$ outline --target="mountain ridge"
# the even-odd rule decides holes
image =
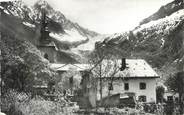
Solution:
[[[5,11],[11,15],[12,15],[21,19],[27,21],[31,23],[39,23],[39,22],[41,18],[40,11],[41,13],[41,8],[45,7],[45,8],[47,12],[47,17],[59,25],[63,27],[63,29],[69,30],[74,29],[80,34],[83,36],[88,37],[93,37],[99,35],[97,34],[100,34],[93,31],[89,31],[91,30],[82,27],[77,23],[76,22],[74,23],[68,19],[59,11],[54,10],[46,1],[42,0],[38,0],[33,6],[28,6],[22,1],[15,1],[5,2],[1,2],[1,8],[3,7]]]
[[[144,19],[140,22],[140,26],[141,25],[145,24],[151,21],[157,20],[163,18],[167,16],[169,16],[175,12],[179,11],[179,10],[184,8],[184,1],[182,0],[174,0],[174,1],[163,6],[156,12],[152,15]]]

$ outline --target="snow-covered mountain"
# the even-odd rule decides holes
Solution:
[[[157,12],[150,16],[144,19],[140,22],[141,25],[147,23],[151,21],[157,20],[161,18],[163,18],[167,16],[169,16],[178,11],[179,10],[184,8],[184,5],[183,0],[174,0],[173,2],[169,3],[164,6],[161,7]]]
[[[108,37],[95,48],[106,52],[107,54],[111,54],[115,55],[120,58],[124,57],[133,58],[143,58],[147,60],[152,66],[156,68],[160,71],[164,70],[164,73],[170,73],[184,70],[184,7],[182,8],[181,9],[181,4],[183,7],[183,0],[177,0],[177,2],[175,1],[163,6],[168,13],[164,16],[158,15],[163,13],[161,9],[153,15],[143,20],[139,26],[132,30],[127,32],[114,34]]]
[[[22,40],[25,40],[32,43],[32,44],[36,46],[37,45],[39,41],[41,24],[40,25],[41,19],[41,9],[44,9],[46,12],[46,16],[48,23],[48,29],[50,32],[49,36],[50,36],[55,43],[58,48],[61,55],[60,56],[62,59],[61,63],[70,62],[77,62],[83,58],[82,55],[78,54],[79,53],[77,48],[78,47],[87,43],[90,41],[93,41],[93,38],[99,35],[97,32],[91,31],[90,30],[80,26],[79,24],[73,22],[68,19],[59,11],[57,11],[49,5],[46,1],[42,0],[40,0],[33,5],[34,6],[29,6],[24,3],[24,2],[20,0],[16,1],[12,1],[0,2],[0,9],[1,13],[0,24],[0,28],[1,32],[7,33],[12,35]],[[81,50],[85,50],[86,49],[82,49],[78,48]],[[72,50],[74,47],[75,51]]]
[[[82,27],[78,24],[73,22],[68,19],[60,12],[53,9],[47,2],[43,0],[40,0],[37,2],[32,6],[28,6],[21,1],[2,2],[1,1],[0,7],[6,14],[14,16],[22,20],[23,24],[27,26],[32,28],[37,26],[38,25],[41,18],[41,10],[42,8],[46,9],[47,15],[48,20],[49,18],[49,30],[51,31],[50,36],[57,39],[57,40],[61,41],[74,42],[79,41],[86,40],[89,38],[95,37],[99,34],[95,32]]]

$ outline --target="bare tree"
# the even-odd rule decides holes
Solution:
[[[111,61],[109,69],[110,68],[111,69],[110,74],[108,76],[110,77],[109,86],[108,91],[109,89],[108,94],[109,95],[112,93],[110,92],[113,86],[113,82],[116,75],[116,72],[117,74],[120,70],[120,67],[117,59],[112,59],[114,60],[109,60]],[[109,63],[109,62],[108,61],[108,63]]]
[[[91,65],[92,66],[90,71],[92,71],[94,78],[95,76],[96,81],[95,81],[99,86],[100,100],[102,99],[103,95],[103,80],[107,79],[111,79],[108,81],[109,87],[108,96],[109,95],[110,95],[111,88],[110,87],[113,87],[113,82],[116,74],[119,70],[120,69],[117,58],[111,55],[105,55],[105,53],[101,51],[99,51],[99,50],[95,52],[91,57],[89,61]],[[98,89],[97,90],[98,92]]]

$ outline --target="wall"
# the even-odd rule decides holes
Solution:
[[[143,95],[145,95],[147,99],[146,98],[147,102],[156,102],[156,79],[154,78],[134,78],[136,79],[122,80],[123,79],[115,80],[113,83],[113,89],[110,94],[124,93],[127,92],[134,92],[136,97],[136,100],[138,100],[138,96]],[[103,94],[102,96],[104,97],[108,95],[108,80],[103,80]],[[139,85],[140,82],[145,82],[146,84],[146,89],[142,90],[140,90]],[[124,83],[129,83],[129,90],[124,90]],[[99,91],[100,87],[99,86],[99,82],[98,85],[97,97],[98,101],[100,99],[100,95]]]
[[[169,96],[173,96],[173,99],[178,98],[179,98],[179,94],[178,93],[170,92],[165,92],[164,95],[164,100],[165,98],[167,102],[168,100],[167,96],[168,97]]]
[[[46,46],[45,47],[43,46],[38,48],[41,52],[44,57],[45,52],[46,53],[48,54],[48,60],[52,63],[56,62],[56,58],[57,52],[56,52],[54,47],[50,47]]]
[[[79,105],[83,107],[80,108],[92,108],[96,107],[96,99],[97,101],[96,92],[96,88],[95,86],[96,82],[95,84],[93,77],[92,79],[92,74],[86,71],[86,73],[84,70],[82,77],[81,85],[82,93],[81,91],[82,95],[83,96],[78,97],[82,99],[80,100],[85,100]]]

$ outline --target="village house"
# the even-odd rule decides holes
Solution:
[[[116,62],[117,63],[119,67],[119,71],[113,76],[109,76],[102,78],[103,80],[102,97],[105,97],[109,95],[109,89],[110,91],[110,95],[121,94],[130,93],[135,95],[135,99],[138,101],[147,102],[156,102],[156,79],[160,77],[158,75],[145,60],[141,59],[121,59]],[[97,95],[97,100],[101,99],[100,98],[100,87],[98,82]],[[109,78],[114,77],[111,86],[108,85],[111,79]],[[107,61],[103,62],[101,63],[107,63]],[[122,71],[122,65],[124,69]]]
[[[170,91],[166,90],[164,93],[164,98],[166,102],[178,102],[179,100],[179,94],[172,91]]]

